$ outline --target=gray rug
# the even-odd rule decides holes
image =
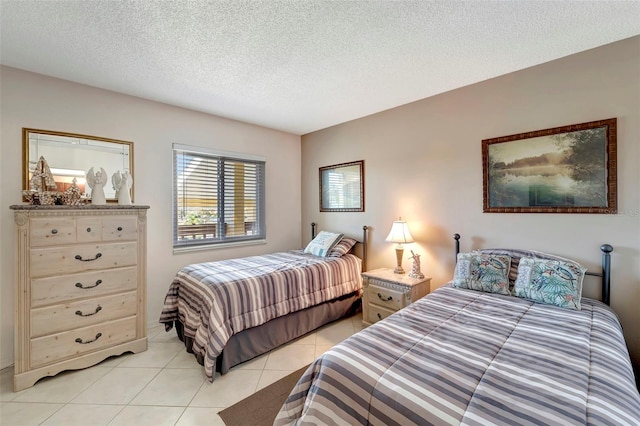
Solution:
[[[277,414],[293,388],[308,366],[305,366],[237,403],[219,412],[219,415],[227,426],[272,426]]]

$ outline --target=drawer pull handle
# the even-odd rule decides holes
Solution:
[[[58,232],[58,230],[56,229],[52,229],[51,232],[53,234],[57,234]]]
[[[377,297],[378,296],[380,300],[387,302],[388,301],[390,301],[394,298],[391,296],[389,296],[385,298],[381,293],[377,293]]]
[[[76,254],[75,259],[82,261],[92,261],[96,260],[102,256],[102,253],[97,253],[95,257],[93,258],[87,259],[83,259],[81,255],[77,255]]]
[[[102,306],[98,305],[95,311],[87,314],[84,314],[82,311],[78,310],[74,313],[79,316],[86,317],[91,316],[96,314],[102,310]]]
[[[123,229],[124,228],[120,226],[118,227],[117,228],[118,231],[122,231]]]
[[[380,313],[377,313],[377,316],[379,320],[382,320],[382,317]]]
[[[102,335],[102,333],[97,333],[95,339],[87,341],[84,341],[80,338],[75,339],[75,342],[81,344],[88,344],[97,341]]]
[[[91,232],[91,228],[89,226],[86,230],[86,232]]]
[[[83,284],[79,282],[75,284],[75,286],[81,289],[89,289],[94,288],[101,284],[102,282],[102,280],[100,279],[96,281],[95,285],[91,286],[83,286]]]

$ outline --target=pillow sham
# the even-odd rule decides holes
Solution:
[[[459,253],[452,283],[454,287],[463,288],[479,291],[506,295],[510,295],[508,278],[511,260],[509,256],[501,255],[494,255],[471,253]]]
[[[327,232],[328,231],[322,231],[304,248],[304,253],[309,253],[318,256],[323,257],[327,257],[330,251],[342,238],[343,234]]]
[[[347,237],[343,237],[328,253],[327,257],[341,257],[346,254],[349,253],[352,248],[357,242],[355,239]]]
[[[518,269],[518,273],[514,288],[515,296],[538,302],[576,310],[581,310],[580,301],[584,276],[587,269],[574,261],[546,260],[525,257],[521,257]]]

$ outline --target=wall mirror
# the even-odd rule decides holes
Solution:
[[[319,170],[320,174],[319,178],[320,186],[320,212],[364,212],[364,160],[352,162],[322,167]]]
[[[135,186],[135,177],[133,171],[133,143],[125,141],[85,135],[53,131],[23,128],[23,190],[29,190],[29,182],[38,161],[41,156],[46,159],[57,185],[57,190],[62,192],[69,188],[75,177],[76,183],[83,193],[83,198],[90,197],[91,189],[86,183],[86,173],[92,166],[96,172],[103,168],[109,178],[104,190],[107,201],[117,201],[115,189],[111,186],[111,178],[114,173],[128,171],[132,177]],[[131,197],[133,201],[133,185],[131,191]]]

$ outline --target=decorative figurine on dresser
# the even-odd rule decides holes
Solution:
[[[364,290],[363,299],[363,325],[367,326],[385,318],[410,304],[429,293],[431,277],[413,278],[409,275],[399,274],[395,273],[393,269],[382,268],[362,273]]]
[[[55,206],[13,205],[16,226],[15,357],[14,392],[28,388],[41,378],[54,375],[62,371],[89,367],[109,357],[127,352],[141,352],[147,349],[146,326],[146,218],[148,206],[88,205]]]

